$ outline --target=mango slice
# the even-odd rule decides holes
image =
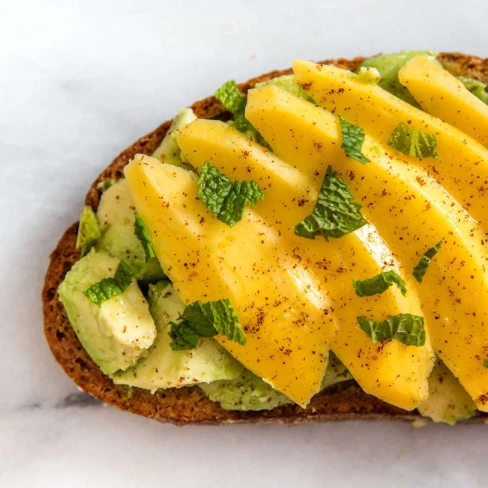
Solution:
[[[488,105],[474,95],[455,77],[436,63],[422,56],[417,56],[403,66],[398,74],[399,80],[410,92],[425,111],[456,127],[478,141],[486,147],[488,146]]]
[[[410,165],[422,168],[451,194],[475,220],[479,222],[485,232],[488,232],[488,150],[458,129],[412,106],[389,93],[377,85],[361,81],[354,73],[328,65],[319,65],[305,61],[295,61],[293,65],[295,76],[298,82],[320,106],[337,115],[343,116],[348,122],[359,125],[370,135],[382,144],[386,145],[394,129],[402,122],[417,130],[436,135],[439,160],[431,158],[420,159],[404,155],[388,146],[388,150],[396,158],[407,159]]]
[[[477,403],[479,409],[488,410],[488,369],[483,366],[483,360],[488,354],[488,280],[485,270],[487,261],[482,234],[476,224],[434,180],[404,159],[387,151],[374,139],[367,137],[361,151],[372,161],[365,165],[347,157],[341,148],[342,140],[341,126],[335,115],[275,87],[265,87],[249,91],[246,116],[270,144],[276,154],[302,170],[311,178],[321,178],[330,163],[348,184],[351,192],[363,205],[363,215],[374,224],[394,255],[398,259],[405,274],[410,274],[424,251],[445,237],[441,250],[432,261],[421,285],[408,280],[409,291],[416,289],[421,299],[423,312],[434,348]]]
[[[326,242],[323,238],[311,240],[294,235],[292,227],[312,212],[323,177],[315,179],[285,163],[228,125],[220,121],[198,120],[181,129],[176,136],[180,148],[185,159],[198,169],[207,161],[214,165],[231,178],[237,180],[253,179],[265,191],[265,199],[255,207],[255,212],[265,219],[266,223],[278,231],[287,245],[288,252],[297,257],[325,288],[330,302],[328,313],[338,325],[338,330],[326,336],[331,348],[348,368],[364,390],[390,403],[409,410],[415,408],[427,395],[427,378],[433,365],[433,354],[429,344],[423,347],[408,347],[396,340],[376,345],[358,327],[356,317],[361,314],[370,317],[385,317],[403,312],[421,314],[418,298],[414,290],[404,298],[395,286],[382,295],[360,298],[356,296],[352,284],[353,279],[365,279],[380,273],[385,264],[392,266],[396,264],[382,241],[377,238],[373,228]],[[383,260],[387,254],[392,262],[375,261],[375,257]],[[375,253],[370,251],[376,245]]]
[[[278,233],[251,210],[247,210],[242,220],[233,227],[229,227],[215,218],[197,196],[197,176],[192,172],[165,164],[148,156],[138,155],[124,170],[138,212],[149,230],[157,257],[184,302],[207,301],[229,298],[247,335],[247,343],[244,347],[217,335],[217,340],[242,364],[300,405],[305,406],[318,391],[327,366],[328,352],[328,339],[336,327],[332,313],[328,314],[330,305],[322,287],[298,258],[288,254],[281,244]]]

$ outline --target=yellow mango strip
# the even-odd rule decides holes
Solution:
[[[199,300],[204,302],[229,298],[246,333],[247,343],[244,347],[219,335],[216,339],[244,365],[300,405],[305,406],[318,391],[327,366],[328,354],[327,339],[335,327],[332,315],[327,315],[328,301],[317,287],[306,268],[282,249],[277,231],[264,224],[254,212],[247,210],[242,220],[232,228],[216,219],[197,196],[197,176],[192,172],[165,164],[148,156],[137,155],[124,171],[138,212],[150,232],[154,249],[162,267],[186,304]]]
[[[365,132],[386,145],[394,129],[401,123],[407,124],[414,129],[437,136],[438,161],[432,158],[419,159],[411,156],[405,156],[409,162],[423,169],[445,188],[482,227],[488,233],[488,150],[458,129],[410,105],[391,94],[377,85],[363,81],[352,72],[328,65],[319,65],[305,61],[295,61],[293,67],[296,79],[299,83],[319,105],[337,115],[343,116],[348,122],[361,126]]]
[[[380,148],[375,140],[367,136],[362,151],[371,162],[364,164],[347,157],[342,149],[342,131],[338,119],[331,113],[275,87],[269,86],[249,91],[246,116],[269,143],[277,155],[300,168],[312,178],[320,179],[329,163],[337,170],[357,200],[363,204],[362,212],[365,218],[374,225],[400,263],[404,274],[411,274],[423,253],[441,239],[446,238],[440,250],[432,261],[421,284],[409,280],[409,289],[416,288],[421,300],[423,312],[434,348],[477,403],[479,409],[488,410],[488,369],[483,366],[483,360],[488,354],[488,281],[486,271],[486,255],[481,234],[475,223],[433,179],[401,158],[393,156]]]
[[[352,285],[353,279],[370,278],[382,272],[384,264],[376,262],[369,248],[369,243],[364,243],[358,235],[353,233],[327,242],[321,237],[312,240],[294,235],[293,227],[313,211],[321,184],[285,163],[228,125],[222,122],[199,119],[183,128],[177,134],[177,141],[185,160],[198,169],[207,161],[234,180],[254,180],[265,192],[265,200],[257,204],[254,210],[281,234],[283,240],[287,242],[290,254],[296,256],[327,290],[330,306],[329,310],[339,326],[338,330],[328,336],[330,347],[346,366],[364,390],[390,403],[409,410],[415,408],[427,395],[427,379],[433,364],[433,354],[429,344],[423,347],[408,347],[395,340],[382,344],[375,344],[360,329],[357,323],[357,315],[379,318],[406,312],[421,315],[420,305],[415,292],[410,292],[405,298],[395,285],[381,295],[360,298],[355,293]],[[378,255],[388,254],[388,250],[381,249],[382,243],[377,239]],[[364,239],[369,241],[369,236],[365,234]],[[369,233],[374,235],[374,228]]]
[[[486,147],[488,146],[488,105],[470,92],[461,81],[433,61],[422,56],[417,56],[403,66],[398,73],[399,80],[410,92],[425,111],[456,127],[478,141]]]

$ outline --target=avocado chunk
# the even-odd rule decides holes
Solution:
[[[97,250],[104,250],[113,256],[127,263],[138,280],[143,280],[152,282],[161,280],[165,277],[157,258],[152,258],[147,261],[143,246],[134,232],[135,216],[135,207],[126,179],[120,179],[106,190],[102,195],[97,212],[97,217],[102,235],[96,242],[95,246]]]
[[[321,391],[322,391],[329,387],[341,382],[347,381],[353,379],[353,377],[342,362],[337,358],[334,353],[330,352],[328,365],[323,379],[321,385]]]
[[[435,422],[453,425],[458,421],[469,419],[476,413],[476,406],[474,402],[459,382],[452,373],[444,364],[441,360],[438,360],[435,365],[429,378],[429,386],[430,396],[417,409],[422,416],[431,418]]]
[[[84,256],[94,243],[101,235],[96,215],[91,206],[85,205],[83,209],[79,222],[77,239],[75,248],[80,249],[81,256]]]
[[[269,410],[279,406],[293,403],[293,401],[283,394],[274,389],[262,379],[246,369],[242,373],[238,378],[228,381],[217,381],[212,383],[199,385],[209,399],[220,404],[223,409],[230,410],[250,411]]]
[[[273,85],[283,89],[292,94],[309,102],[314,103],[313,99],[307,93],[297,82],[294,75],[283,75],[271,79],[265,82],[256,83],[255,88],[269,85]]]
[[[156,327],[150,314],[148,304],[134,279],[124,292],[105,301],[99,307],[88,298],[84,293],[89,287],[105,278],[113,277],[120,261],[105,252],[92,251],[76,263],[68,273],[58,289],[60,299],[64,306],[69,319],[81,343],[90,356],[105,374],[111,374],[118,370],[125,370],[134,364],[144,351],[150,347],[156,338]]]
[[[163,281],[149,287],[149,297],[150,311],[155,321],[158,332],[157,338],[145,357],[141,358],[139,362],[132,368],[126,371],[117,373],[111,377],[115,384],[121,384],[150,390],[154,392],[159,389],[187,386],[202,382],[209,382],[236,378],[243,371],[243,366],[236,360],[220,345],[213,339],[202,339],[194,350],[174,351],[170,346],[171,338],[169,334],[171,327],[169,323],[178,319],[184,310],[185,306],[171,284]]]
[[[208,384],[199,384],[200,387],[211,400],[220,403],[221,407],[227,410],[254,411],[269,410],[283,405],[292,404],[293,401],[281,393],[274,389],[266,382],[248,370],[245,370],[238,378],[228,381],[218,381]],[[328,366],[321,385],[321,391],[337,383],[352,379],[351,375],[344,366],[333,353],[330,353]]]
[[[180,110],[179,114],[174,119],[166,134],[158,148],[154,152],[151,156],[161,161],[161,162],[181,167],[189,168],[191,167],[182,161],[180,150],[174,133],[183,126],[192,122],[197,119],[192,109],[188,108]]]
[[[403,51],[399,53],[385,54],[380,55],[369,58],[362,62],[358,69],[362,67],[371,68],[376,68],[381,75],[381,79],[378,83],[381,87],[399,98],[418,108],[420,108],[418,103],[408,90],[408,89],[401,84],[398,78],[398,72],[407,62],[416,56],[424,56],[432,60],[436,60],[437,54],[431,51],[425,50],[423,51]]]
[[[473,95],[480,99],[480,100],[486,104],[488,104],[488,93],[486,90],[486,84],[478,80],[469,77],[459,76],[458,79],[462,82],[466,89],[470,91]]]

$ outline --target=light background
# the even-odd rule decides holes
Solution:
[[[63,230],[78,218],[86,190],[94,178],[122,149],[188,104],[212,93],[221,83],[231,78],[242,81],[271,69],[288,67],[294,58],[318,59],[372,55],[381,51],[427,48],[488,56],[487,2],[482,0],[446,1],[410,0],[256,1],[252,0],[200,1],[0,1],[0,366],[0,487],[104,486],[233,487],[383,486],[462,487],[486,486],[488,477],[486,426],[432,426],[422,429],[390,422],[358,422],[288,428],[283,426],[177,427],[162,425],[89,402],[80,406],[76,388],[53,361],[42,334],[40,291],[49,256]]]

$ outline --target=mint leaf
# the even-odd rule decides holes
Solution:
[[[135,216],[134,233],[141,243],[143,247],[145,253],[145,257],[146,263],[150,259],[156,257],[152,244],[151,238],[143,220],[139,216]]]
[[[365,140],[365,131],[359,126],[348,123],[343,117],[339,116],[340,123],[342,128],[343,141],[342,142],[342,146],[348,158],[354,159],[364,164],[371,162],[361,152],[362,146]]]
[[[77,249],[81,248],[81,256],[85,255],[93,243],[101,236],[101,232],[98,223],[96,215],[91,206],[87,205],[83,208],[79,223],[76,245]]]
[[[439,156],[436,149],[437,147],[437,136],[434,134],[430,134],[411,128],[406,123],[401,122],[393,131],[387,143],[392,147],[407,155],[421,159],[431,157],[437,160]]]
[[[245,181],[241,182],[235,182],[224,201],[218,216],[217,218],[231,227],[242,219],[244,206],[247,204],[252,207],[256,204],[259,199],[264,199],[264,193],[259,188],[257,184],[253,181]]]
[[[174,350],[186,350],[196,348],[201,337],[212,337],[218,334],[222,334],[228,339],[242,345],[246,345],[246,336],[240,325],[239,320],[233,309],[229,299],[223,299],[221,300],[203,303],[199,301],[187,305],[181,317],[182,321],[178,324],[171,322],[170,338],[172,338],[171,347]]]
[[[371,278],[363,280],[353,280],[353,287],[358,297],[371,296],[381,294],[394,284],[396,284],[404,296],[405,296],[407,292],[405,282],[395,271],[391,270],[379,274]]]
[[[196,348],[199,342],[200,338],[205,337],[201,335],[194,331],[191,325],[184,323],[182,323],[179,325],[174,322],[169,322],[170,327],[171,325],[170,336],[172,340],[170,344],[171,348],[176,351],[181,350],[191,350]],[[208,337],[213,337],[213,333]]]
[[[362,331],[375,342],[378,342],[390,339],[396,339],[408,346],[422,346],[425,344],[426,336],[423,317],[409,314],[399,314],[390,317],[382,322],[379,322],[373,319],[367,319],[363,317],[356,317]]]
[[[130,286],[133,277],[133,273],[125,262],[121,261],[118,266],[115,274],[113,278],[106,278],[88,288],[84,293],[92,302],[99,306],[105,301],[117,295],[121,294]]]
[[[264,194],[254,181],[232,182],[226,175],[222,173],[215,167],[206,161],[200,172],[198,195],[207,207],[218,219],[231,227],[242,219],[244,208],[246,204],[252,207],[260,200],[264,200]]]
[[[84,293],[92,302],[99,306],[105,301],[109,299],[114,296],[121,294],[122,292],[120,288],[117,284],[113,278],[106,278],[88,288]]]
[[[487,358],[483,360],[483,366],[486,368],[488,368],[488,358]]]
[[[222,85],[215,93],[215,97],[223,104],[226,109],[234,115],[234,120],[228,122],[239,131],[247,136],[254,141],[269,149],[269,146],[258,131],[254,127],[245,117],[245,110],[247,102],[247,98],[240,92],[235,81],[231,80]]]
[[[413,274],[418,283],[422,283],[425,274],[434,256],[436,255],[445,239],[443,238],[433,247],[429,249],[424,253],[419,262],[415,267],[413,271]]]
[[[254,140],[256,136],[257,132],[255,128],[251,124],[245,117],[244,113],[239,113],[234,115],[234,127],[239,131],[246,134]]]
[[[114,278],[115,281],[120,288],[123,293],[130,285],[132,281],[133,275],[132,271],[127,264],[123,261],[121,261],[118,266],[115,273]]]
[[[486,91],[486,84],[478,80],[466,77],[460,76],[458,78],[470,92],[486,104],[488,104],[488,94]]]
[[[313,213],[294,227],[294,234],[307,238],[313,239],[318,235],[322,235],[327,241],[329,237],[337,238],[355,231],[368,223],[360,213],[361,205],[353,200],[353,196],[349,191],[347,184],[340,179],[337,173],[333,171],[331,166],[328,166],[322,185]]]
[[[240,92],[235,81],[231,80],[222,85],[215,93],[215,97],[223,104],[226,109],[234,115],[234,121],[236,129],[245,133],[251,130],[256,131],[250,122],[245,117],[245,110],[247,102],[247,98]]]
[[[215,96],[224,106],[227,110],[234,114],[239,113],[244,113],[247,101],[245,96],[240,92],[235,81],[231,80],[225,83],[219,88],[215,91]]]
[[[210,211],[216,216],[218,216],[228,195],[231,191],[232,187],[232,182],[226,175],[221,173],[218,169],[206,161],[205,162],[201,170],[198,182],[199,187],[197,195],[205,204]]]

